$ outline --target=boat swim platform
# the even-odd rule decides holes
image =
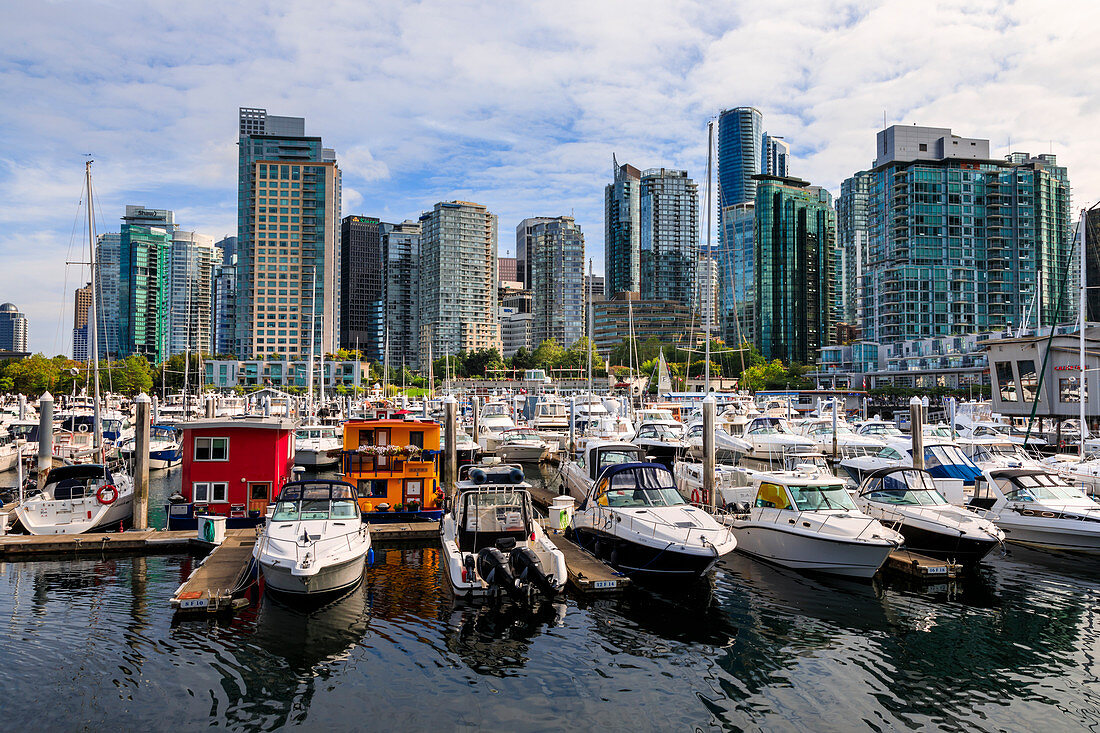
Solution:
[[[963,573],[963,566],[940,559],[927,556],[902,548],[892,551],[883,566],[884,570],[901,573],[917,579],[933,581],[959,578]]]

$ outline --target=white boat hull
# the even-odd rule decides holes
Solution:
[[[855,578],[871,578],[878,570],[897,546],[888,542],[855,541],[837,537],[807,535],[785,530],[782,526],[767,522],[740,521],[730,518],[729,523],[737,540],[737,549],[746,554],[789,568],[805,571],[813,571]]]
[[[259,563],[267,588],[289,594],[302,595],[317,595],[349,589],[362,580],[367,552],[363,554],[332,565],[328,565],[317,570],[305,572],[298,566],[290,566],[286,561],[273,563],[270,559],[260,558]]]
[[[510,445],[506,443],[498,445],[497,452],[503,461],[508,462],[537,462],[547,457],[548,451],[546,447],[540,446]]]
[[[132,518],[133,508],[133,492],[121,494],[111,505],[102,505],[93,497],[77,500],[61,500],[45,502],[26,502],[14,510],[24,530],[33,535],[82,534],[101,529],[116,529],[122,523]]]
[[[310,449],[298,449],[295,453],[295,465],[306,467],[315,467],[330,466],[338,464],[340,458],[329,456],[327,450],[315,449]]]

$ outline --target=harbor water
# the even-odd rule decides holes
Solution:
[[[386,729],[593,730],[1074,730],[1100,727],[1096,618],[1100,573],[1092,562],[1018,550],[990,560],[977,576],[959,584],[916,587],[897,577],[862,583],[804,575],[733,555],[696,586],[663,591],[636,589],[621,597],[591,600],[576,597],[532,611],[457,606],[441,573],[439,549],[428,543],[379,547],[362,586],[338,602],[310,612],[264,597],[232,619],[173,622],[168,600],[199,558],[179,555],[0,563],[0,684],[6,728],[67,729],[83,728],[271,730],[290,723],[326,730]],[[164,523],[160,501],[178,485],[179,469],[153,475],[151,519]]]

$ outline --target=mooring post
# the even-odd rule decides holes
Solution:
[[[922,418],[923,406],[921,399],[914,396],[910,402],[910,422],[912,446],[912,457],[913,467],[919,469],[924,469],[923,446],[923,420]]]
[[[480,399],[476,394],[471,397],[471,436],[474,442],[478,444],[480,449],[479,439],[480,421]]]
[[[42,394],[39,400],[39,441],[37,486],[40,491],[44,488],[48,473],[52,467],[53,451],[53,416],[54,400],[48,391]]]
[[[133,527],[137,530],[148,530],[148,502],[150,446],[151,401],[148,395],[140,393],[135,400],[136,415],[133,476],[134,490]]]
[[[446,455],[445,466],[446,470],[445,481],[449,496],[453,497],[455,492],[455,486],[457,482],[457,401],[453,395],[449,395],[444,399],[445,421],[445,433]]]
[[[716,420],[716,399],[713,393],[708,393],[702,402],[703,415],[703,485],[705,496],[712,510],[717,507],[716,470],[715,424]]]

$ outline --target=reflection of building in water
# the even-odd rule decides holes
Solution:
[[[440,572],[440,549],[429,547],[403,548],[375,548],[375,558],[373,566],[369,567],[366,574],[366,581],[372,604],[371,609],[373,617],[388,619],[412,614],[427,618],[439,617],[441,594],[445,595]]]

